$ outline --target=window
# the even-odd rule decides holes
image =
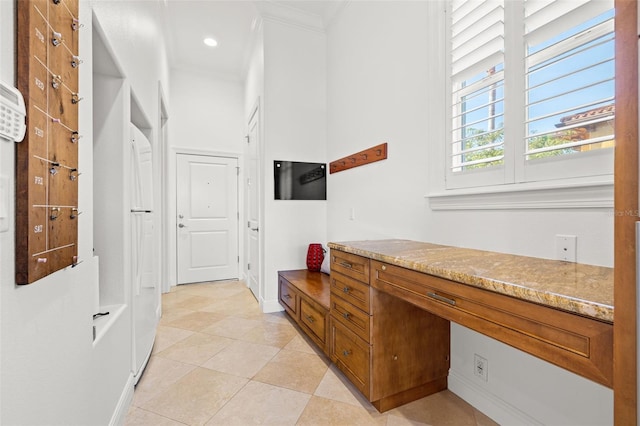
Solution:
[[[613,122],[615,113],[614,92],[614,18],[612,0],[453,0],[448,8],[449,26],[449,71],[451,90],[450,135],[447,151],[446,185],[447,189],[545,181],[587,180],[595,176],[612,174],[614,137]]]

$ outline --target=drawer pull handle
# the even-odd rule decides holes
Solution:
[[[308,315],[304,317],[310,322],[313,323],[315,320],[312,316]]]
[[[344,293],[349,293],[350,289],[349,287],[344,287],[343,290]]]
[[[285,294],[285,295],[282,296],[288,299],[291,299],[291,296],[289,294]]]
[[[345,319],[349,319],[350,315],[350,313],[349,312],[345,312],[344,314],[343,312],[343,316]]]
[[[386,271],[386,265],[382,265],[381,267],[382,271]]]
[[[353,265],[351,263],[342,261],[343,262],[339,262],[339,266],[340,265],[346,268],[352,269],[353,267]]]
[[[428,296],[439,301],[455,306],[456,305],[456,301],[452,299],[447,298],[432,292],[430,292],[426,294]]]
[[[345,356],[349,356],[352,352],[349,350],[343,350],[343,355]]]

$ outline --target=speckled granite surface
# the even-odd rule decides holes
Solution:
[[[556,308],[613,323],[613,269],[604,267],[470,249],[460,248],[406,240],[373,240],[369,241],[329,242],[329,247],[428,274]]]

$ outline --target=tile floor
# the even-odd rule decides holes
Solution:
[[[262,314],[253,296],[243,282],[225,281],[179,286],[163,296],[163,316],[159,325],[154,349],[148,365],[134,392],[133,402],[126,419],[126,425],[241,425],[260,424],[283,425],[423,425],[488,426],[497,424],[449,391],[444,391],[381,414],[367,402],[321,352],[316,351],[314,347],[284,313]]]

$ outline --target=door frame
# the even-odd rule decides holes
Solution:
[[[635,425],[638,421],[638,338],[639,326],[638,306],[640,294],[638,287],[638,241],[636,241],[636,226],[640,218],[638,214],[639,204],[639,135],[640,131],[638,123],[639,98],[638,65],[639,67],[638,48],[639,9],[636,1],[624,0],[615,0],[616,74],[616,108],[615,131],[616,137],[614,183],[614,297],[613,353],[614,425]]]
[[[170,228],[168,224],[168,217],[170,209],[169,198],[169,180],[168,176],[169,152],[169,117],[166,99],[161,80],[158,83],[158,121],[157,142],[159,158],[157,160],[159,175],[159,181],[160,191],[158,199],[160,218],[159,216],[160,230],[159,234],[160,248],[160,277],[161,293],[165,293],[169,292],[171,287],[170,280],[169,266],[171,262],[171,258],[169,252],[169,238]]]
[[[202,149],[183,147],[172,147],[171,151],[170,160],[168,199],[169,211],[167,215],[167,231],[169,243],[168,263],[170,286],[173,287],[177,285],[177,239],[176,235],[177,223],[177,158],[179,154],[191,155],[205,157],[218,157],[233,158],[237,160],[239,170],[238,175],[238,189],[237,196],[239,213],[244,211],[244,189],[242,184],[244,177],[244,169],[242,166],[244,159],[244,154],[236,152],[204,150]],[[238,229],[238,255],[240,259],[240,266],[244,260],[244,229],[242,226],[242,213],[240,219],[237,223]],[[243,268],[239,267],[239,274],[241,278]]]
[[[256,146],[257,155],[256,172],[257,185],[258,189],[257,194],[257,220],[259,229],[258,234],[259,239],[258,244],[258,288],[258,295],[255,295],[261,308],[263,307],[264,297],[264,264],[263,257],[264,239],[261,232],[264,229],[263,224],[263,208],[264,198],[262,189],[264,184],[262,172],[263,168],[262,163],[262,153],[263,149],[261,143],[263,139],[261,110],[260,103],[260,97],[257,98],[248,115],[246,123],[247,127],[246,137],[248,142],[251,124],[255,118],[258,136],[258,142]],[[248,263],[250,259],[249,246],[250,233],[248,226],[243,228],[245,232],[243,240],[246,242],[245,247],[245,260],[242,264],[247,287],[250,287],[250,280],[249,276]],[[249,203],[248,198],[250,195],[247,189],[248,167],[246,165],[247,173],[242,185],[245,192],[246,200],[243,225],[249,222]],[[247,162],[249,155],[247,148]]]

